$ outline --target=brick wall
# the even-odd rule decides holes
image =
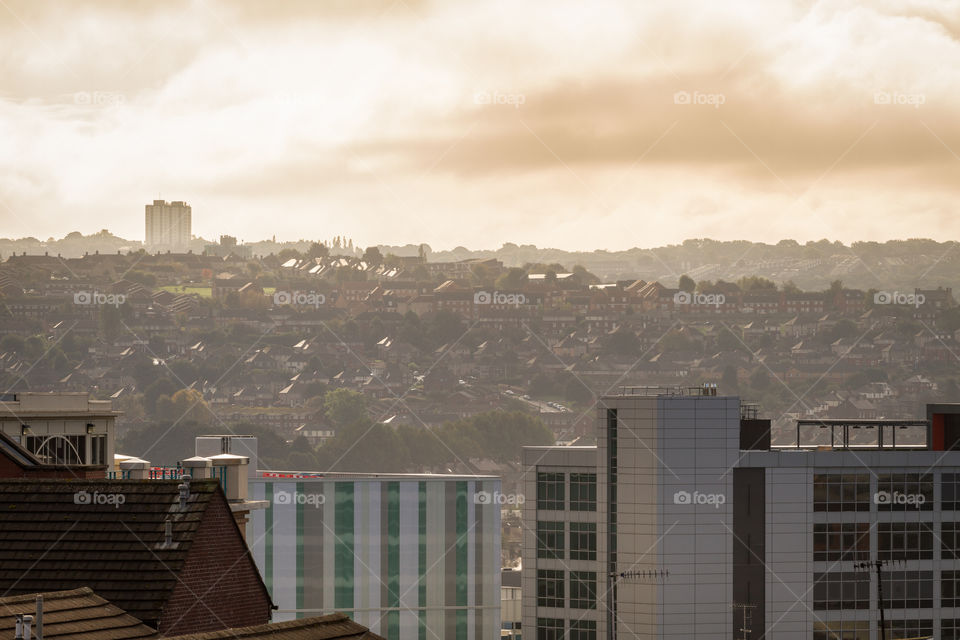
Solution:
[[[0,452],[0,478],[28,478],[81,479],[104,479],[106,474],[104,468],[87,469],[79,467],[69,469],[65,468],[57,469],[44,468],[32,469],[25,469],[5,455]]]
[[[177,584],[162,613],[158,629],[161,635],[168,636],[264,624],[269,622],[271,602],[223,495],[218,491],[207,508],[190,550]]]

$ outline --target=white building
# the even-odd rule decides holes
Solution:
[[[261,472],[250,483],[250,499],[270,501],[269,509],[252,513],[248,542],[277,608],[275,620],[342,612],[389,640],[492,640],[500,637],[500,505],[490,497],[499,495],[501,479],[491,476]]]
[[[51,464],[61,464],[114,465],[115,418],[121,413],[113,410],[111,400],[92,400],[87,393],[56,393],[19,392],[0,394],[0,430],[44,462]]]
[[[167,250],[175,252],[185,252],[188,248],[191,240],[192,214],[192,208],[183,201],[176,201],[168,203],[162,200],[156,200],[145,206],[145,245],[148,250]]]
[[[960,638],[960,526],[954,514],[960,507],[960,449],[960,405],[929,405],[926,418],[909,421],[860,420],[799,422],[795,441],[790,447],[770,447],[770,420],[761,420],[735,397],[716,397],[714,388],[678,389],[625,388],[620,395],[604,397],[599,408],[597,448],[531,447],[524,449],[527,499],[524,510],[523,627],[526,636],[540,640],[614,638],[746,638],[871,640],[880,637],[877,562],[881,563],[887,638]]]

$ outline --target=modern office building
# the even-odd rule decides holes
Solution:
[[[181,200],[168,203],[162,200],[154,200],[153,203],[145,206],[145,245],[148,250],[168,250],[174,252],[186,252],[191,241],[192,213],[191,207]]]
[[[596,448],[532,447],[523,450],[528,500],[524,504],[523,628],[528,638],[583,640],[595,638],[757,638],[871,640],[879,637],[881,609],[890,638],[960,638],[960,524],[955,512],[960,501],[960,429],[960,405],[929,405],[926,417],[915,420],[799,421],[791,447],[771,447],[770,421],[757,419],[756,408],[707,387],[690,389],[625,388],[600,402]],[[878,577],[882,580],[883,608],[878,601]]]
[[[113,465],[114,455],[115,421],[120,412],[113,410],[111,400],[92,400],[88,393],[60,393],[18,392],[0,395],[0,430],[44,463],[74,465]]]
[[[250,483],[250,499],[270,501],[270,508],[252,514],[248,542],[278,609],[273,619],[280,620],[342,612],[389,640],[485,640],[500,636],[500,479],[490,476],[357,474],[337,473],[309,474],[262,471]]]

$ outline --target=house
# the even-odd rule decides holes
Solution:
[[[158,638],[157,631],[95,593],[88,586],[77,589],[6,597],[0,598],[0,637],[10,638],[14,636],[17,615],[35,615],[38,597],[42,597],[42,637],[46,640],[130,640]],[[34,626],[35,636],[39,637],[38,629]],[[40,622],[34,618],[34,625]]]
[[[273,604],[217,480],[199,480],[184,483],[174,480],[0,480],[0,592],[13,596],[87,587],[165,636],[264,624],[268,622]]]
[[[352,620],[342,612],[328,615],[241,628],[235,628],[218,631],[176,636],[176,640],[385,640],[380,636],[373,633],[366,627]]]

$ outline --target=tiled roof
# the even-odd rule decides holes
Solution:
[[[50,640],[129,640],[157,637],[156,631],[85,587],[73,590],[43,593],[43,634],[43,638]],[[0,598],[0,637],[13,638],[17,614],[36,615],[36,594]],[[36,620],[34,620],[32,634],[36,633]]]
[[[238,640],[262,638],[272,640],[385,640],[340,612],[328,615],[256,626],[168,637],[169,640]]]
[[[180,510],[178,481],[96,480],[0,480],[0,592],[12,595],[77,588],[86,586],[139,619],[148,622],[157,620],[175,586],[206,508],[220,489],[216,480],[198,480],[191,483],[186,508]],[[165,546],[164,523],[168,518],[172,521],[173,545]]]

